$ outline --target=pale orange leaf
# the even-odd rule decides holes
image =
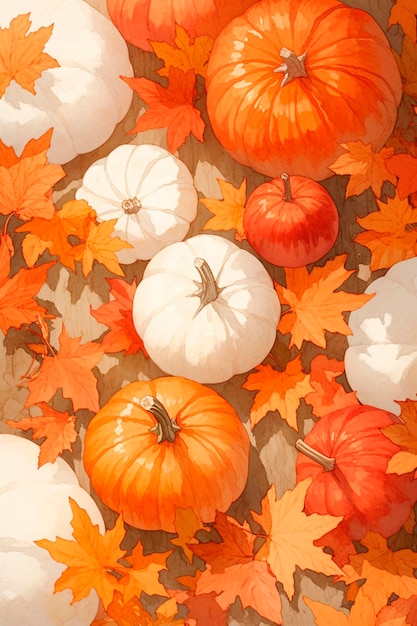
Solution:
[[[416,44],[417,34],[416,30],[417,28],[417,0],[396,0],[392,7],[390,14],[388,25],[390,26],[394,24],[400,24],[401,27],[405,35],[409,37]]]
[[[223,198],[222,200],[216,199],[204,198],[200,199],[201,203],[214,215],[209,219],[203,227],[203,230],[226,231],[235,230],[234,238],[238,241],[245,239],[243,224],[243,213],[246,201],[246,178],[244,178],[239,188],[234,187],[232,184],[221,179],[217,179]]]
[[[358,404],[355,392],[346,392],[342,384],[336,380],[340,376],[344,373],[344,363],[335,359],[330,359],[325,355],[318,354],[311,362],[311,369],[309,381],[314,390],[304,397],[306,403],[311,405],[314,413],[317,417],[321,417],[334,410],[348,406]]]
[[[144,555],[142,543],[139,541],[133,550],[130,556],[126,557],[126,561],[132,565],[127,570],[123,588],[124,601],[130,601],[135,595],[140,596],[142,591],[149,595],[168,596],[167,592],[159,580],[159,576],[160,570],[167,570],[166,561],[171,552],[166,552],[162,553],[154,552],[148,555]]]
[[[398,403],[401,407],[401,412],[400,417],[403,423],[397,423],[389,426],[383,429],[384,434],[394,443],[402,448],[388,461],[387,473],[393,473],[400,474],[412,472],[417,468],[417,403],[407,399],[407,401]]]
[[[403,92],[415,99],[417,99],[417,46],[416,41],[406,35],[403,40],[401,56],[393,49],[393,53],[396,59],[403,81]]]
[[[117,257],[116,252],[124,248],[130,248],[134,246],[114,235],[114,228],[118,218],[105,221],[98,224],[91,222],[87,238],[84,246],[80,246],[79,252],[76,258],[82,262],[82,268],[84,276],[88,276],[92,269],[94,261],[103,264],[111,273],[121,276],[125,276]]]
[[[317,601],[314,601],[304,596],[303,599],[306,605],[310,608],[314,615],[315,619],[315,624],[318,626],[375,626],[376,613],[375,608],[371,600],[362,593],[359,592],[356,597],[356,601],[348,613]]]
[[[161,76],[169,76],[169,71],[170,67],[175,67],[182,70],[185,73],[191,70],[205,78],[207,65],[213,43],[212,38],[205,35],[196,37],[193,43],[185,30],[177,24],[176,28],[175,47],[165,42],[150,42],[153,50],[157,56],[164,62],[164,66],[156,72]]]
[[[175,525],[177,537],[170,540],[172,544],[176,545],[182,548],[186,557],[191,564],[193,558],[193,554],[189,546],[191,544],[197,544],[199,540],[195,539],[195,534],[204,527],[201,521],[192,508],[183,509],[176,506],[175,521]]]

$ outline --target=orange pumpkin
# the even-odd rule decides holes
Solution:
[[[401,77],[387,38],[375,20],[364,11],[351,8],[335,0],[262,0],[226,25],[216,40],[208,63],[207,82],[207,111],[215,134],[222,145],[237,161],[273,178],[283,171],[321,180],[333,174],[329,167],[343,151],[341,143],[360,140],[376,149],[381,147],[393,129],[402,92]]]
[[[162,377],[153,380],[130,383],[114,395],[92,420],[87,428],[84,451],[84,464],[96,493],[108,507],[120,513],[127,524],[143,529],[175,532],[175,507],[191,508],[204,523],[214,521],[216,510],[224,512],[241,494],[246,484],[248,472],[249,439],[244,427],[232,406],[213,390],[199,383],[180,377]]]
[[[175,37],[175,25],[178,24],[183,27],[192,38],[199,35],[208,35],[214,39],[226,23],[236,16],[244,12],[256,0],[236,0],[232,1],[222,0],[173,0],[107,0],[107,7],[110,18],[123,36],[127,41],[144,50],[153,50],[148,41],[165,41],[173,45]]]

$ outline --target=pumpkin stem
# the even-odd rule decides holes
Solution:
[[[295,443],[296,449],[304,454],[309,458],[315,461],[320,464],[323,468],[325,472],[330,471],[334,471],[336,462],[335,459],[336,458],[328,457],[310,446],[305,442],[301,439],[297,439]]]
[[[140,403],[142,408],[152,413],[152,415],[157,419],[157,424],[149,430],[157,435],[157,442],[160,443],[164,441],[168,441],[172,443],[175,442],[176,432],[182,429],[180,427],[176,422],[176,418],[171,419],[162,403],[156,398],[150,395],[147,395],[141,398]]]
[[[281,173],[281,178],[284,184],[284,189],[285,193],[284,198],[285,201],[290,202],[292,201],[291,187],[290,182],[290,178],[288,174],[286,173]]]
[[[133,199],[125,199],[121,204],[121,206],[123,210],[126,214],[135,214],[139,212],[139,211],[142,207],[141,203],[139,199],[135,197],[131,198]]]
[[[296,77],[308,77],[305,67],[306,52],[299,56],[284,46],[280,51],[280,55],[284,61],[284,63],[272,71],[277,72],[284,73],[284,78],[281,84],[282,87]]]
[[[194,296],[200,296],[200,304],[195,315],[197,315],[206,305],[215,300],[216,300],[221,290],[218,287],[211,269],[207,262],[203,259],[198,257],[194,259],[194,264],[200,275],[201,279],[201,283],[195,283],[199,287],[198,291],[192,294]]]

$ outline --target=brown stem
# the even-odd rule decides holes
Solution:
[[[126,214],[135,214],[139,212],[139,211],[142,207],[140,200],[135,197],[131,198],[133,199],[126,199],[121,203],[121,207],[125,213]]]
[[[302,77],[308,77],[305,67],[306,52],[299,56],[284,46],[280,51],[280,56],[285,62],[272,71],[277,72],[284,73],[284,78],[281,84],[283,86],[295,78]]]
[[[324,468],[324,471],[334,471],[336,462],[335,459],[336,458],[328,457],[323,454],[307,444],[306,442],[299,438],[295,443],[296,449],[304,454],[309,458],[318,463]]]
[[[174,442],[177,431],[181,430],[180,426],[176,423],[176,419],[171,420],[163,404],[156,398],[150,395],[147,395],[141,398],[140,403],[142,408],[152,413],[152,415],[157,419],[157,424],[149,430],[157,435],[157,442],[160,443],[164,441]]]
[[[290,202],[292,201],[291,187],[290,182],[290,178],[288,174],[286,173],[281,173],[281,178],[284,184],[284,192],[285,190],[284,199],[285,201]]]
[[[207,262],[203,259],[198,257],[194,259],[194,264],[200,275],[201,279],[201,283],[196,283],[199,287],[198,291],[191,295],[200,297],[200,304],[196,312],[196,315],[208,304],[213,301],[216,300],[221,290],[218,287],[211,269]]]

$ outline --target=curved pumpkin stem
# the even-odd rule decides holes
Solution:
[[[181,430],[180,426],[176,423],[176,419],[171,420],[163,404],[156,398],[150,395],[146,395],[140,399],[140,404],[142,408],[152,413],[152,415],[157,419],[157,424],[149,430],[157,435],[157,442],[160,443],[164,441],[174,442],[177,431]]]
[[[284,46],[280,51],[280,55],[284,62],[284,63],[272,71],[277,72],[284,73],[284,78],[281,84],[282,87],[293,79],[299,77],[308,77],[305,67],[306,52],[299,56]]]
[[[292,195],[291,191],[290,178],[288,174],[286,173],[281,173],[281,178],[284,184],[284,189],[285,193],[284,195],[284,199],[287,203],[292,201]]]
[[[121,204],[121,206],[125,214],[135,214],[139,212],[139,211],[142,207],[141,203],[139,199],[135,197],[134,197],[130,199],[125,199]]]
[[[329,471],[333,471],[335,468],[336,462],[335,458],[328,457],[307,444],[302,439],[298,439],[295,443],[296,449],[304,454],[309,458],[315,461],[320,464],[323,468],[325,472]]]
[[[216,299],[221,291],[218,287],[211,269],[207,262],[203,259],[199,257],[194,259],[194,264],[200,275],[201,279],[201,283],[196,283],[199,287],[198,291],[191,295],[200,297],[200,304],[195,315],[196,315],[208,304]]]

